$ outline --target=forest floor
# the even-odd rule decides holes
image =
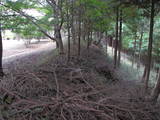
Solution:
[[[20,59],[23,57],[38,53],[43,51],[47,51],[52,49],[52,50],[56,48],[56,46],[54,42],[48,41],[39,41],[41,42],[32,43],[27,46],[29,47],[24,46],[23,44],[17,47],[16,46],[12,48],[4,49],[3,54],[3,64],[9,63],[13,61],[17,61],[15,60]]]
[[[145,99],[144,95],[143,88],[140,84],[135,81],[129,81],[123,76],[127,74],[123,73],[119,70],[114,70],[112,65],[112,61],[96,46],[91,46],[90,50],[86,53],[87,49],[83,49],[81,56],[77,59],[76,53],[72,51],[72,56],[70,62],[67,62],[67,58],[66,55],[59,55],[57,50],[52,50],[44,51],[38,54],[33,54],[17,61],[7,66],[13,66],[8,68],[8,72],[4,79],[0,81],[0,120],[69,120],[160,120],[160,104],[158,103],[155,105]]]
[[[142,76],[144,71],[144,66],[141,62],[140,65],[140,66],[137,70],[137,66],[138,62],[137,64],[136,60],[132,66],[132,60],[131,62],[132,56],[128,55],[125,53],[121,52],[121,65],[119,69],[123,70],[122,69],[124,70],[122,71],[127,73],[129,77],[126,78],[129,80],[137,80],[141,81]],[[150,84],[152,87],[155,86],[155,85],[157,81],[157,72],[155,70],[151,69],[150,76],[150,81],[149,79]],[[108,50],[107,54],[109,55],[110,59],[112,59],[113,61],[114,55],[114,48],[108,46]],[[104,46],[104,52],[106,48]]]

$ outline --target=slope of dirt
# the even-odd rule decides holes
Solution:
[[[52,57],[46,61],[33,67],[31,66],[28,67],[26,66],[13,70],[11,75],[8,75],[5,79],[0,82],[0,90],[1,88],[0,97],[0,120],[160,120],[160,108],[158,104],[154,105],[149,102],[145,101],[143,92],[140,86],[136,85],[136,83],[122,80],[116,76],[116,71],[113,70],[111,65],[109,65],[113,63],[108,63],[105,55],[101,52],[99,48],[93,46],[88,53],[87,50],[83,50],[81,57],[72,56],[70,62],[67,62],[67,59],[65,55],[57,56]],[[40,57],[37,56],[36,59],[40,60]]]

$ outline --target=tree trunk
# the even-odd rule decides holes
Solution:
[[[137,70],[141,69],[140,68],[141,58],[141,53],[142,45],[143,35],[143,31],[142,29],[141,33],[139,45],[139,53],[138,60],[139,58],[137,65]]]
[[[156,70],[156,79],[158,79],[159,75],[159,73],[160,69],[158,67]]]
[[[160,69],[159,71],[159,75],[157,83],[155,86],[155,87],[151,95],[151,99],[153,102],[157,102],[158,96],[159,98],[160,90]]]
[[[133,55],[132,62],[132,68],[134,68],[134,63],[136,63],[136,52],[137,40],[137,32],[135,32],[135,36],[134,45]]]
[[[62,40],[61,33],[59,27],[55,26],[55,30],[54,28],[55,34],[55,39],[56,39],[58,44],[57,44],[59,49],[59,53],[62,54],[64,53],[64,49]]]
[[[76,44],[76,40],[75,33],[74,20],[74,1],[72,0],[72,8],[71,15],[72,13],[71,22],[71,31],[73,44],[74,46]]]
[[[81,50],[81,10],[79,10],[79,16],[78,29],[78,56],[80,56]]]
[[[141,81],[143,83],[144,83],[147,70],[146,68],[146,64],[144,70],[143,75]]]
[[[114,54],[114,42],[113,38],[111,38],[112,44],[112,57]]]
[[[88,29],[87,38],[87,50],[89,50],[90,42],[90,31]]]
[[[68,37],[68,61],[70,61],[70,24],[69,11],[69,5],[68,1],[66,1],[67,5],[67,23]]]
[[[90,36],[90,43],[89,43],[91,46],[93,39],[93,31],[91,29]]]
[[[118,43],[118,29],[119,23],[118,25],[119,15],[119,8],[117,6],[116,12],[116,16],[117,14],[116,19],[116,32],[115,45],[114,58],[114,68],[118,67],[117,66],[117,57]]]
[[[119,29],[120,27],[119,31],[120,29],[119,34],[119,45],[118,58],[118,66],[120,66],[121,56],[122,42],[122,9],[120,12],[120,25]]]
[[[57,46],[59,49],[59,54],[63,54],[64,53],[63,40],[62,42],[61,30],[63,23],[63,11],[62,10],[63,4],[62,0],[58,0],[57,2],[57,6],[54,2],[56,1],[49,2],[51,1],[47,0],[46,0],[48,4],[49,3],[52,7],[54,12],[53,17],[54,15],[54,19],[56,22],[54,25],[54,32],[55,38],[57,42]]]
[[[145,82],[144,80],[145,84],[144,82],[145,88],[146,91],[148,89],[148,85],[150,74],[151,65],[152,55],[152,50],[153,36],[154,21],[154,14],[155,10],[154,7],[155,3],[154,5],[154,0],[152,0],[151,6],[151,10],[150,25],[149,39],[148,50],[148,56],[146,70]]]
[[[96,37],[98,37],[98,41],[97,41],[96,45],[99,45],[101,42],[103,37],[103,33],[102,32],[98,32],[98,36]]]
[[[109,38],[106,31],[105,37],[106,47],[106,55],[108,52],[108,39],[110,39],[110,36]]]
[[[83,36],[82,37],[84,42],[86,42],[86,31],[87,33],[86,28],[86,21],[85,20],[82,22],[83,24],[82,32],[83,30],[82,34]]]
[[[2,36],[2,35],[1,22],[0,25],[0,76],[3,77],[4,76],[2,64],[3,50]]]
[[[59,45],[57,41],[56,42],[56,48],[59,49]]]

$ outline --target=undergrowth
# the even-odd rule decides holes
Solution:
[[[77,60],[77,56],[73,55],[71,58],[70,62],[67,62],[67,57],[64,55],[56,56],[52,59],[48,59],[45,63],[40,64],[37,68],[32,71],[22,68],[12,74],[7,76],[4,80],[0,82],[0,120],[160,120],[160,109],[159,104],[154,105],[149,102],[145,101],[143,92],[141,87],[130,81],[125,81],[120,78],[117,74],[118,71],[112,69],[111,63],[101,51],[98,47],[92,46],[88,52],[84,49],[81,56]]]

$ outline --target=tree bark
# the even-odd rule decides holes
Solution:
[[[108,52],[108,39],[110,39],[110,36],[109,38],[107,33],[106,31],[105,37],[106,49],[106,55]]]
[[[139,58],[137,65],[137,70],[141,69],[140,68],[141,62],[141,53],[142,45],[143,35],[143,31],[142,29],[141,33],[139,45],[139,53],[138,60]]]
[[[79,12],[79,16],[78,29],[78,56],[80,56],[81,50],[81,8],[80,10],[81,6],[80,4]]]
[[[91,45],[93,40],[93,32],[91,28],[90,35],[90,40],[89,45]]]
[[[141,81],[143,83],[144,83],[147,70],[146,68],[146,64],[144,70],[143,75]]]
[[[98,36],[97,37],[98,41],[97,41],[96,45],[99,45],[101,43],[103,36],[103,32],[98,32]]]
[[[55,33],[55,39],[56,39],[58,44],[57,44],[59,49],[59,53],[62,54],[64,53],[64,49],[61,35],[61,30],[60,32],[59,26],[56,26],[56,24],[54,29]]]
[[[87,37],[87,50],[89,50],[90,42],[90,32],[88,28]]]
[[[47,2],[52,8],[54,12],[53,16],[54,16],[55,21],[56,21],[54,25],[54,30],[55,38],[58,44],[57,44],[59,48],[59,54],[63,54],[64,53],[63,40],[62,42],[61,30],[63,23],[63,18],[64,20],[63,15],[63,11],[62,10],[63,4],[62,0],[58,0],[56,4],[56,1],[53,1],[47,0]]]
[[[117,57],[118,43],[118,29],[119,23],[118,25],[119,15],[119,8],[117,6],[116,13],[116,32],[115,45],[114,58],[114,68],[118,67],[117,66]]]
[[[2,57],[3,57],[2,29],[1,29],[1,23],[0,23],[0,75],[2,77],[4,76],[4,73],[3,73],[3,67],[2,67]],[[1,22],[1,21],[0,21]]]
[[[86,42],[86,32],[87,32],[86,28],[87,24],[86,26],[86,22],[84,19],[82,23],[83,23],[82,32],[83,37],[82,35],[82,37],[84,42]]]
[[[149,89],[148,88],[148,84],[150,75],[151,64],[152,56],[152,50],[153,36],[154,21],[154,14],[155,10],[154,6],[155,6],[154,0],[152,0],[151,5],[151,9],[150,24],[150,28],[149,37],[148,52],[148,56],[146,70],[145,82],[144,80],[145,84],[144,82],[145,90]]]
[[[119,31],[120,29],[119,34],[119,45],[118,58],[118,66],[120,66],[121,56],[122,42],[122,10],[120,10],[120,24]]]
[[[112,42],[111,43],[112,45],[111,44],[112,48],[112,57],[114,54],[114,41],[112,36],[111,39]]]
[[[159,75],[159,71],[160,69],[158,67],[156,70],[156,79],[158,79]]]
[[[74,46],[76,44],[76,40],[75,33],[74,20],[74,0],[70,0],[72,1],[71,5],[72,4],[71,8],[72,6],[71,10],[72,8],[71,15],[72,15],[71,20],[71,31],[73,44]]]
[[[134,43],[134,47],[132,59],[132,68],[134,68],[134,63],[136,63],[136,51],[137,47],[136,49],[137,45],[137,32],[135,32],[135,38]]]
[[[59,49],[59,45],[57,41],[56,42],[56,48]]]
[[[155,86],[155,87],[151,95],[151,99],[153,102],[157,102],[158,96],[159,98],[160,90],[160,69],[159,71],[159,75],[157,83]]]
[[[68,37],[68,61],[70,61],[70,23],[69,10],[69,5],[68,1],[66,1],[67,9],[67,23]]]

